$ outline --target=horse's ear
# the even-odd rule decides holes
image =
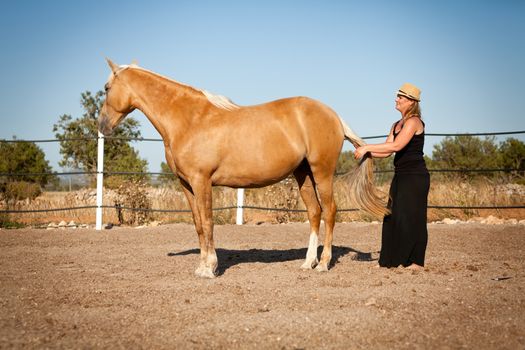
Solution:
[[[108,58],[106,58],[106,60],[111,69],[114,75],[115,74],[116,74],[119,69],[119,66],[114,63]]]

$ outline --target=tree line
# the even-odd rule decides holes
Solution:
[[[480,172],[468,173],[467,170],[480,169],[489,170],[493,169],[508,170],[513,170],[513,174],[517,177],[516,182],[523,182],[523,178],[525,170],[525,143],[515,138],[508,138],[498,144],[494,136],[488,136],[483,138],[467,135],[460,136],[447,136],[438,144],[434,145],[431,157],[425,154],[425,160],[428,168],[432,170],[462,170],[466,172],[460,172],[454,173],[455,175],[460,174],[464,177],[489,176],[494,176],[494,173],[488,172]],[[338,166],[338,172],[343,173],[349,171],[356,166],[352,151],[342,152],[339,159]],[[386,171],[393,170],[393,156],[388,158],[374,159],[375,171]]]
[[[463,136],[446,137],[438,144],[434,145],[431,157],[426,156],[427,168],[432,169],[520,169],[515,172],[517,182],[523,183],[525,164],[525,144],[516,138],[509,138],[497,144],[494,137],[481,138],[467,135]],[[58,164],[62,167],[89,172],[96,172],[97,145],[95,141],[76,140],[80,138],[92,138],[97,136],[97,121],[104,99],[104,94],[101,90],[93,94],[87,90],[81,94],[80,102],[84,113],[78,119],[66,114],[59,116],[58,120],[53,126],[53,131],[60,144],[60,153],[63,157]],[[57,182],[57,177],[51,174],[52,169],[41,148],[31,142],[0,142],[0,173],[41,173],[41,175],[0,176],[0,192],[5,194],[13,183],[27,183],[42,186]],[[148,162],[139,155],[128,140],[107,138],[104,147],[104,169],[108,172],[147,172]],[[141,138],[140,123],[132,117],[127,117],[114,131],[113,136],[124,138]],[[349,171],[357,165],[351,151],[341,153],[336,172],[344,173]],[[132,176],[113,176],[105,177],[105,186],[116,187],[122,184],[123,179],[150,181],[150,177],[145,174]],[[375,161],[376,170],[383,171],[392,169],[392,157]],[[169,183],[177,179],[172,175],[160,175],[159,180],[163,183]],[[161,162],[162,173],[172,173],[166,163]],[[483,176],[483,174],[475,173],[468,176]]]

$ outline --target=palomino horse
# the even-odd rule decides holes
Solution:
[[[218,263],[213,237],[212,202],[212,186],[227,186],[235,188],[250,188],[267,186],[278,182],[293,173],[298,183],[301,196],[306,206],[311,229],[309,244],[303,269],[328,270],[332,253],[332,241],[336,210],[333,194],[333,180],[337,162],[345,137],[356,146],[364,144],[337,115],[333,110],[321,103],[305,97],[297,97],[278,100],[255,106],[238,106],[227,99],[180,83],[134,65],[119,66],[108,60],[112,72],[105,87],[106,98],[99,117],[99,130],[107,136],[125,116],[137,108],[143,112],[162,136],[167,162],[174,173],[179,177],[192,212],[200,246],[200,263],[195,272],[198,277],[214,278]],[[385,209],[379,198],[371,181],[372,167],[371,158],[365,157],[361,162],[350,185],[358,205],[376,215],[384,215]],[[325,240],[320,262],[317,258],[318,236],[322,212],[325,223]]]

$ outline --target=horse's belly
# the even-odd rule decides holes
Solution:
[[[271,176],[264,178],[256,178],[244,176],[232,176],[220,178],[212,180],[213,186],[225,186],[235,188],[258,188],[268,186],[277,183],[285,178],[290,174],[285,174],[287,175],[276,177],[278,176]]]
[[[258,162],[253,160],[242,162],[226,162],[217,169],[212,176],[212,183],[215,185],[244,188],[262,187],[276,183],[287,177],[298,167],[302,160],[299,156],[292,159],[276,159],[273,161],[267,160]]]

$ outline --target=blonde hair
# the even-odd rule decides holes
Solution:
[[[418,101],[414,100],[412,100],[413,102],[412,106],[410,108],[403,117],[405,119],[407,119],[413,117],[417,117],[421,119],[422,119],[421,110],[420,106]]]

